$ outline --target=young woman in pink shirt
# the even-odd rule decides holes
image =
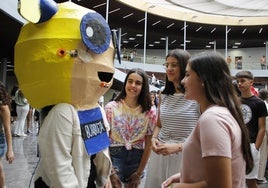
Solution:
[[[201,115],[198,120],[196,126],[183,145],[182,154],[182,167],[179,173],[172,176],[162,183],[163,188],[170,186],[174,188],[204,188],[240,188],[245,187],[245,174],[249,172],[252,168],[253,164],[250,148],[248,132],[244,123],[240,107],[240,103],[232,84],[232,80],[228,66],[223,57],[217,53],[212,52],[208,53],[202,53],[190,59],[186,69],[186,73],[182,83],[185,88],[185,98],[195,100],[199,103]]]

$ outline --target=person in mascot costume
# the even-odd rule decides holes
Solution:
[[[35,175],[35,187],[71,188],[100,187],[111,187],[109,176],[112,166],[108,151],[109,143],[108,131],[109,127],[104,111],[98,104],[98,99],[108,91],[112,84],[114,72],[114,66],[115,46],[112,39],[112,33],[108,25],[102,16],[94,11],[80,6],[71,2],[57,3],[52,0],[20,0],[18,11],[28,22],[21,29],[15,48],[15,72],[19,85],[32,107],[40,110],[43,119],[39,133],[38,140],[40,159]]]

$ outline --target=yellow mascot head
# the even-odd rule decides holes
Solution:
[[[19,10],[22,16],[30,22],[23,26],[15,47],[15,73],[21,89],[31,105],[35,108],[39,108],[60,103],[68,103],[73,105],[79,109],[96,107],[98,100],[111,86],[114,72],[114,63],[113,65],[115,50],[112,40],[110,28],[102,16],[94,11],[77,5],[71,2],[67,2],[58,4],[51,0],[37,0],[29,2],[29,0],[21,0]]]

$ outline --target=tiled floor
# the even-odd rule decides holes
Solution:
[[[26,137],[13,137],[13,148],[15,156],[15,160],[12,164],[8,164],[4,159],[3,161],[5,174],[6,176],[6,187],[9,188],[28,188],[33,187],[32,180],[35,168],[36,168],[39,159],[37,156],[37,138],[36,134],[33,134]]]
[[[33,183],[32,181],[33,175],[39,159],[37,156],[37,140],[36,131],[33,130],[34,134],[28,136],[23,138],[19,137],[13,137],[13,146],[15,154],[15,161],[10,165],[4,160],[3,159],[4,168],[6,176],[6,184],[7,188],[33,188]],[[268,184],[261,184],[263,185],[259,185],[259,188],[268,188]],[[266,176],[268,179],[268,172],[267,170]]]

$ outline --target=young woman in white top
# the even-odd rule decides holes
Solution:
[[[181,156],[182,144],[191,132],[195,125],[199,114],[199,108],[196,102],[192,100],[188,100],[184,98],[184,86],[180,83],[185,74],[185,70],[190,54],[186,51],[177,49],[169,52],[166,58],[166,62],[164,66],[166,70],[166,81],[164,89],[159,97],[159,107],[157,125],[154,130],[152,141],[152,148],[154,152],[151,153],[150,159],[148,164],[147,179],[146,177],[145,187],[152,188],[160,187],[161,183],[167,178],[178,171],[181,165]]]

